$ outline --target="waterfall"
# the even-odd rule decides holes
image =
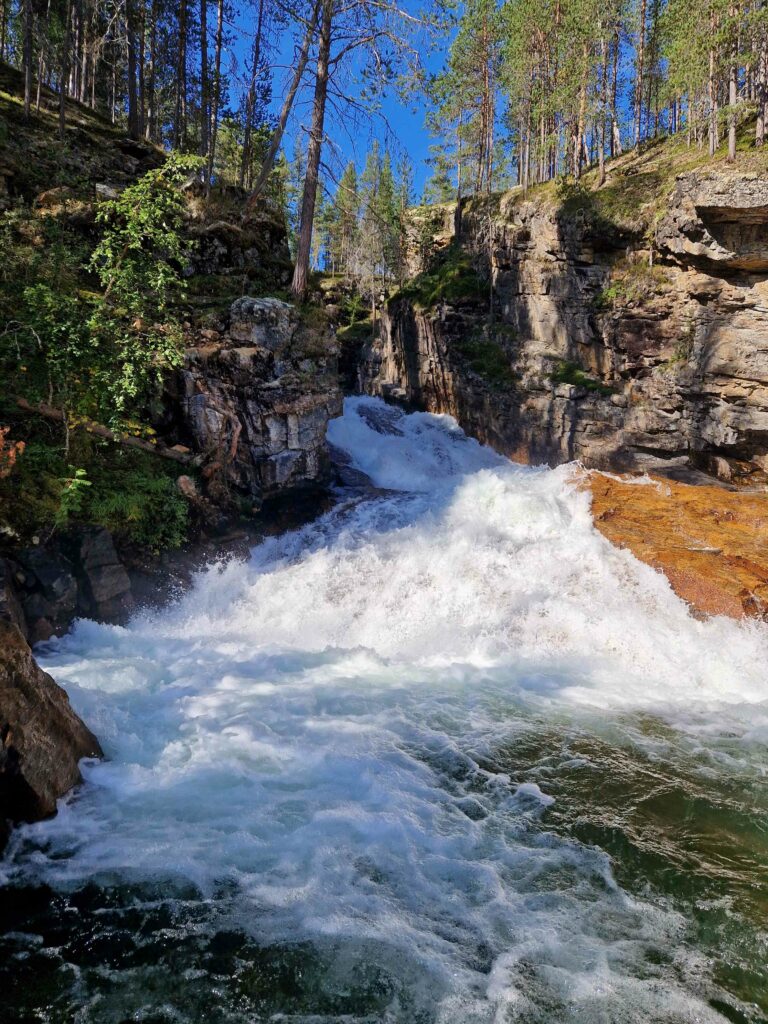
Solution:
[[[0,870],[8,887],[47,886],[98,935],[130,934],[131,954],[110,959],[107,974],[77,960],[74,938],[42,939],[62,972],[58,998],[81,1009],[81,1021],[117,1021],[152,1010],[163,1020],[212,1020],[370,1021],[457,1022],[758,1020],[751,975],[766,923],[750,900],[768,820],[762,761],[768,729],[768,627],[760,623],[694,619],[662,577],[598,535],[572,470],[518,467],[465,436],[448,416],[403,413],[374,399],[351,398],[329,432],[330,443],[369,481],[340,490],[336,507],[306,528],[259,544],[248,560],[209,565],[173,606],[137,615],[125,628],[83,621],[43,650],[41,660],[103,743],[107,760],[85,765],[86,786],[64,803],[56,819],[20,829]],[[2,952],[16,956],[39,948],[32,924],[17,923]],[[709,836],[733,843],[734,861],[721,865]],[[222,935],[236,935],[237,953],[228,953]],[[744,968],[734,981],[722,965],[738,963]]]

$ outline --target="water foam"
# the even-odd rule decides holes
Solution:
[[[552,799],[545,790],[488,767],[496,751],[536,720],[585,720],[609,730],[618,715],[639,709],[663,716],[695,744],[714,745],[725,735],[731,763],[747,757],[768,725],[768,631],[763,625],[694,620],[660,575],[609,545],[591,526],[587,497],[576,488],[568,466],[554,471],[516,467],[463,435],[450,418],[400,413],[372,399],[348,399],[344,418],[331,423],[330,438],[382,491],[342,496],[338,506],[311,526],[257,547],[248,562],[209,566],[176,606],[137,617],[125,628],[83,622],[44,651],[44,666],[69,690],[74,704],[101,739],[110,760],[84,768],[88,785],[51,821],[23,829],[15,839],[8,877],[72,888],[92,878],[105,882],[170,877],[189,880],[264,942],[310,942],[337,950],[333,958],[343,983],[345,956],[372,958],[402,981],[384,1019],[457,1021],[574,1020],[721,1020],[705,1001],[708,974],[684,941],[685,921],[673,911],[635,902],[616,886],[606,854],[549,835],[541,821]]]

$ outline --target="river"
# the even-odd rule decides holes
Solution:
[[[126,628],[83,621],[38,653],[106,749],[106,761],[84,765],[85,785],[64,802],[56,819],[18,829],[0,866],[0,989],[3,1020],[86,1024],[277,1021],[445,1024],[768,1021],[768,802],[768,625],[693,618],[662,576],[606,542],[592,526],[587,501],[568,466],[554,470],[519,467],[464,436],[449,417],[402,413],[373,399],[354,398],[330,428],[330,441],[362,475],[320,520],[254,548],[249,560],[209,566],[171,607],[137,615]]]

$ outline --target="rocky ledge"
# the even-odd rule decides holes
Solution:
[[[0,850],[5,845],[11,824],[34,821],[56,813],[56,801],[81,780],[79,762],[83,757],[101,757],[100,744],[72,709],[65,691],[38,667],[20,630],[11,622],[0,619]]]
[[[185,438],[204,458],[203,473],[207,495],[224,504],[229,493],[239,495],[252,506],[288,490],[326,484],[331,469],[325,438],[328,421],[342,413],[342,397],[337,378],[337,352],[333,333],[322,324],[309,325],[295,306],[274,298],[244,297],[233,302],[227,322],[219,329],[200,330],[194,345],[188,349],[177,398]]]
[[[659,477],[625,478],[593,472],[584,475],[583,483],[592,493],[592,509],[595,526],[610,541],[620,547],[627,548],[639,559],[664,572],[676,593],[700,614],[768,619],[768,501],[764,494],[748,494],[713,486],[690,485]]]

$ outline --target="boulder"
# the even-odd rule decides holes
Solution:
[[[247,500],[251,508],[292,489],[324,485],[330,478],[330,463],[325,438],[328,420],[341,414],[342,399],[338,384],[336,344],[332,332],[325,323],[306,325],[296,307],[275,298],[254,298],[245,296],[232,303],[228,327],[220,333],[205,332],[197,346],[187,350],[180,378],[180,419],[195,448],[204,453],[204,496],[221,505],[232,504],[236,495]]]
[[[133,599],[129,577],[116,551],[111,534],[104,527],[84,530],[78,540],[77,558],[76,562],[80,585],[77,610],[82,614],[104,622],[121,618],[133,608]]]
[[[32,822],[55,814],[57,800],[81,780],[79,761],[86,757],[98,757],[102,754],[98,741],[71,708],[67,694],[36,664],[26,640],[16,625],[0,618],[0,847],[8,830],[7,823]]]

